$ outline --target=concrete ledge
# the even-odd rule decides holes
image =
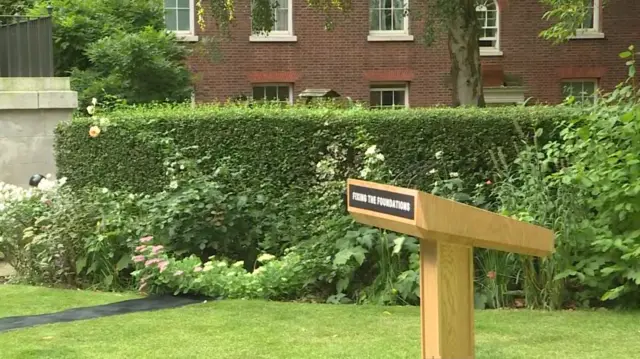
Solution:
[[[20,109],[24,110],[33,109],[39,109],[39,99],[38,92],[12,91],[0,91],[0,110],[7,110]]]
[[[42,91],[38,93],[39,97],[39,109],[74,109],[78,107],[77,92],[73,91]]]
[[[71,90],[70,83],[70,78],[66,77],[49,77],[45,78],[33,77],[18,77],[14,78],[0,78],[0,92],[7,91],[67,91]]]
[[[26,110],[49,109],[74,109],[78,107],[77,94],[75,91],[7,91],[6,92],[0,91],[0,110]]]
[[[70,79],[65,77],[52,77],[50,78],[0,78],[0,110],[13,110],[17,109],[22,110],[45,109],[74,109],[78,107],[77,93],[70,90]]]

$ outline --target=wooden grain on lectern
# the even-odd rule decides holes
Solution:
[[[358,180],[349,179],[347,183],[348,211],[360,223],[386,229],[420,238],[420,274],[422,359],[475,359],[473,313],[474,309],[473,270],[473,246],[537,256],[546,256],[554,252],[554,234],[550,230],[460,203],[415,190]]]

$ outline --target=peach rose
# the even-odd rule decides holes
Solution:
[[[90,137],[94,138],[100,135],[101,130],[100,129],[98,126],[92,126],[89,131],[89,133]]]

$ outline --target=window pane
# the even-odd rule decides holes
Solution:
[[[392,106],[393,104],[393,91],[382,91],[382,99],[381,101],[383,106]]]
[[[393,30],[403,30],[404,28],[404,10],[400,9],[401,10],[394,10],[394,25]]]
[[[178,7],[181,8],[190,8],[190,0],[177,0]],[[174,1],[175,3],[175,0]]]
[[[282,9],[287,9],[288,7],[288,0],[278,0],[274,3],[277,3],[277,8]]]
[[[381,29],[380,24],[380,11],[377,9],[371,9],[370,12],[370,30],[379,30]]]
[[[257,101],[265,99],[264,98],[264,87],[260,86],[256,86],[258,87],[253,87],[253,99]]]
[[[382,5],[382,7],[386,9],[391,9],[392,7],[392,0],[382,0],[383,7]]]
[[[287,31],[288,29],[288,9],[279,9],[275,10],[275,15],[276,21],[274,25],[274,30],[279,31]]]
[[[394,5],[393,3],[394,9],[404,9],[404,0],[394,0]]]
[[[371,0],[370,3],[370,7],[371,9],[375,9],[380,7],[380,0]]]
[[[594,28],[594,1],[592,0],[587,0],[587,5],[588,7],[586,16],[582,25],[582,27],[586,29],[590,29]]]
[[[177,15],[176,10],[165,10],[165,21],[166,27],[168,30],[175,31],[177,30]]]
[[[583,89],[584,92],[589,96],[595,93],[595,87],[596,87],[594,82],[584,82]]]
[[[177,30],[180,31],[190,31],[190,10],[186,9],[182,10],[181,8],[179,11],[178,9],[178,25]]]
[[[484,29],[484,37],[491,38],[495,38],[496,36],[496,29],[486,28],[488,29]]]
[[[392,10],[382,10],[382,17],[381,22],[382,22],[381,26],[381,30],[392,30]]]
[[[404,106],[405,104],[405,91],[395,91],[394,94],[394,104],[397,106]]]
[[[381,92],[377,91],[371,91],[370,94],[370,105],[371,107],[375,107],[380,106],[380,102]]]
[[[479,46],[482,47],[492,47],[494,46],[494,42],[490,40],[480,40],[479,42]]]
[[[568,82],[563,85],[564,89],[563,91],[566,97],[567,96],[574,96],[581,91],[579,90],[581,89],[576,89],[576,83],[570,82]]]
[[[278,89],[278,100],[280,101],[284,101],[289,102],[289,87],[285,86],[279,86]]]
[[[486,22],[486,26],[491,27],[495,27],[496,25],[496,18],[488,17]]]
[[[175,8],[176,6],[176,0],[164,0],[165,9],[166,8]]]
[[[277,86],[266,86],[265,88],[266,100],[271,101],[277,100]]]

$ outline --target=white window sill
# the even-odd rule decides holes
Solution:
[[[380,34],[371,34],[366,38],[370,42],[374,42],[397,41],[414,41],[414,37],[413,35],[401,34],[390,34],[386,35]]]
[[[586,31],[580,32],[581,31],[577,32],[575,36],[572,36],[568,38],[572,40],[591,39],[603,39],[605,38],[605,34],[601,32],[593,31]]]
[[[199,41],[199,37],[195,35],[187,34],[176,34],[177,41],[182,42],[197,42]]]
[[[250,42],[297,42],[297,36],[293,35],[277,35],[271,34],[267,36],[261,35],[251,35],[249,39]]]
[[[496,57],[503,56],[503,52],[497,49],[493,48],[480,48],[480,56],[487,57]]]

